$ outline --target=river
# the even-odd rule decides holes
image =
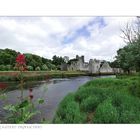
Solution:
[[[41,114],[39,114],[33,117],[28,123],[39,123],[41,118],[45,118],[47,121],[51,122],[55,114],[57,108],[62,99],[69,93],[74,92],[82,85],[91,80],[93,80],[97,78],[102,78],[109,77],[111,76],[99,76],[95,77],[85,76],[79,76],[81,77],[63,78],[64,79],[59,78],[55,79],[51,79],[47,81],[39,81],[26,83],[26,85],[24,89],[24,97],[27,97],[29,94],[29,88],[32,88],[33,96],[33,103],[36,104],[37,99],[40,98],[44,99],[45,102],[44,103],[40,105],[36,105],[36,107],[40,112],[41,110]],[[18,102],[19,102],[20,92],[19,88],[18,90],[17,87],[17,83],[8,83],[6,84],[12,85],[13,89],[12,89],[5,94],[7,94],[7,98],[4,100],[1,99],[0,102],[0,118],[2,121],[5,115],[6,115],[4,109],[3,111],[3,106],[7,104],[14,104]]]

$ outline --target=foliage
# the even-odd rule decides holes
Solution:
[[[62,62],[63,63],[64,63],[64,59],[61,57],[54,55],[52,59],[52,63],[57,66],[60,66]]]
[[[27,66],[27,68],[29,71],[33,71],[33,67],[31,66]]]
[[[122,48],[117,51],[117,54],[116,59],[113,63],[112,61],[112,65],[115,65],[115,67],[119,67],[123,69],[126,72],[130,73],[131,69],[132,70],[140,71],[140,18],[137,17],[137,22],[133,22],[133,24],[129,24],[129,23],[127,24],[125,29],[122,30],[123,36],[124,34],[123,38],[126,43],[126,45]]]
[[[5,70],[5,66],[4,65],[0,65],[0,70],[3,71]]]
[[[6,50],[0,49],[0,59],[1,57],[0,61],[0,65],[10,65],[14,66],[15,64],[15,60],[18,53],[18,52],[15,51],[10,49],[4,49]]]
[[[70,95],[66,96],[59,106],[59,108],[57,112],[54,121],[53,119],[53,123],[84,123],[86,118],[85,114],[81,113],[80,111],[79,104],[74,101],[74,95],[72,94],[68,94]]]
[[[41,70],[39,66],[35,68],[36,71],[40,71]]]
[[[83,123],[140,123],[140,101],[139,96],[133,93],[135,93],[139,87],[139,79],[138,75],[134,76],[121,76],[116,79],[114,78],[106,78],[98,79],[88,82],[77,90],[76,93],[66,96],[64,100],[63,99],[59,106],[55,117],[54,118],[54,123],[70,123],[69,118],[71,118],[75,113],[70,110],[69,105],[71,103],[78,107],[79,105],[79,113],[77,114],[84,114],[84,119],[79,120],[74,122],[76,123],[82,122]],[[68,119],[66,116],[66,113],[70,115]],[[135,86],[134,88],[133,85],[135,82]],[[132,86],[133,90],[129,90],[131,89]],[[90,117],[88,116],[92,114]],[[72,105],[71,108],[73,108]],[[64,110],[67,109],[66,111]]]
[[[55,55],[53,58],[53,60],[48,59],[43,57],[38,56],[38,55],[27,53],[24,54],[24,55],[26,58],[26,65],[31,67],[28,68],[32,68],[28,70],[35,70],[35,68],[39,66],[41,69],[42,70],[56,70],[57,68],[60,69],[60,64],[64,62],[64,59],[61,57]],[[14,67],[16,63],[15,62],[16,56],[21,53],[19,52],[17,52],[13,50],[9,49],[0,49],[0,69],[1,71],[10,70],[17,70],[16,67]]]
[[[42,67],[42,70],[46,70],[44,71],[48,70],[48,68],[46,64],[45,63]]]
[[[94,95],[95,96],[89,96],[89,97],[84,99],[81,104],[80,107],[81,105],[81,110],[85,112],[93,112],[96,108],[100,102],[99,97],[98,97]]]
[[[34,96],[33,97],[32,90],[33,92],[32,88],[29,89],[29,93],[28,97],[24,97],[23,94],[23,86],[25,81],[24,80],[23,70],[24,72],[26,69],[26,63],[25,56],[22,54],[18,54],[18,56],[16,58],[16,66],[15,66],[19,71],[19,76],[18,74],[19,81],[20,85],[19,83],[20,91],[21,91],[19,99],[20,99],[20,102],[14,105],[10,104],[5,106],[4,109],[7,111],[8,115],[6,118],[6,123],[14,123],[18,124],[21,123],[25,123],[31,119],[32,117],[38,113],[40,112],[38,111],[34,108],[34,104],[33,104],[32,100]],[[44,102],[44,100],[42,99],[38,99],[38,104],[43,104]],[[1,83],[1,87],[2,87],[6,86],[4,84],[2,85]]]
[[[93,118],[93,123],[117,123],[118,121],[119,115],[115,107],[111,104],[111,100],[109,99],[106,100],[97,107],[96,110],[95,114]]]
[[[79,60],[75,58],[74,59],[70,59],[68,62],[68,64],[72,64],[74,62]]]
[[[19,104],[19,103],[16,105],[12,105],[10,104],[4,107],[4,109],[8,111],[9,115],[6,120],[7,120],[7,122],[19,124],[24,123],[31,119],[32,117],[38,113],[39,112],[34,109],[33,110],[33,105],[29,100],[25,100],[23,101]]]

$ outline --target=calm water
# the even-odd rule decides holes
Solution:
[[[50,121],[53,119],[55,112],[60,102],[68,93],[76,91],[79,87],[88,81],[98,78],[102,78],[107,77],[109,76],[92,77],[84,76],[80,77],[68,78],[59,79],[61,78],[55,79],[51,79],[48,81],[42,81],[26,83],[26,85],[24,89],[24,97],[28,96],[29,94],[29,88],[32,88],[34,97],[33,100],[34,104],[35,104],[38,98],[43,98],[45,102],[44,104],[40,105],[36,105],[36,109],[37,108],[41,111],[41,115],[37,115],[33,117],[33,119],[28,122],[31,123],[39,123],[40,121],[40,117],[43,117]],[[15,83],[8,83],[6,84],[12,85],[13,89],[11,91],[7,92],[7,96],[6,100],[0,100],[0,118],[2,121],[2,118],[6,115],[2,108],[5,104],[14,104],[18,102],[19,102],[20,92],[19,88],[18,90],[17,88],[17,84]]]

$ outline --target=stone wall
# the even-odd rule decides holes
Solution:
[[[89,72],[92,73],[99,73],[99,69],[100,67],[101,61],[94,59],[95,60],[91,59],[90,58],[89,65]]]
[[[100,68],[100,70],[99,68],[100,73],[113,73],[113,69],[111,68],[107,62],[104,62]]]
[[[72,64],[68,64],[64,65],[62,63],[61,70],[65,70],[67,69],[69,71],[86,71],[90,73],[96,74],[103,73],[114,73],[118,72],[118,73],[122,71],[119,69],[113,69],[109,66],[108,62],[95,59],[94,60],[92,59],[89,60],[89,62],[84,62],[84,56],[78,57],[80,56],[76,55],[76,60],[72,62],[70,63]]]

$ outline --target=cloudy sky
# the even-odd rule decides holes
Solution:
[[[108,60],[112,60],[116,54],[116,52],[119,48],[124,46],[124,43],[121,37],[121,33],[120,29],[124,27],[127,22],[133,21],[136,17],[0,17],[0,48],[3,49],[8,48],[25,53],[31,53],[39,55],[51,59],[53,55],[65,56],[69,56],[71,58],[75,57],[75,55],[84,55],[87,62],[91,58],[101,59]]]

